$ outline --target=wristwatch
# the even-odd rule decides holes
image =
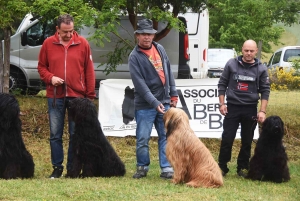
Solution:
[[[219,103],[219,107],[220,107],[227,104],[224,103]]]

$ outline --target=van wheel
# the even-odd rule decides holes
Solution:
[[[16,90],[20,90],[23,95],[26,91],[27,87],[26,80],[25,76],[21,70],[15,68],[11,68],[10,70],[9,85],[9,90],[12,91]]]

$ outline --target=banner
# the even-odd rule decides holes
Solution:
[[[199,138],[221,138],[223,130],[223,115],[220,114],[219,109],[218,88],[217,90],[218,78],[210,78],[206,79],[176,79],[175,81],[179,97],[177,107],[183,109],[189,117],[191,127]],[[135,136],[136,123],[134,117],[133,94],[133,89],[134,87],[132,81],[127,79],[108,79],[100,82],[99,97],[99,118],[103,131],[106,136],[115,136],[120,137],[131,136]],[[258,127],[256,126],[254,137],[254,139],[258,139]],[[157,136],[157,133],[153,125],[151,136]],[[240,138],[240,129],[238,129],[236,138]]]

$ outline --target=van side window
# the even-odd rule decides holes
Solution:
[[[56,30],[54,24],[50,21],[47,22],[42,24],[41,22],[38,23],[27,29],[27,42],[29,46],[37,46],[42,45],[45,39],[50,36],[54,34]]]
[[[280,52],[275,53],[273,60],[272,65],[277,64],[280,62],[280,58],[282,53],[282,51],[278,51]]]
[[[283,61],[288,62],[290,62],[295,59],[299,59],[300,57],[300,49],[287,49],[285,52],[283,59]]]
[[[34,46],[41,45],[42,29],[41,24],[39,23],[37,23],[27,30],[27,41],[29,46]]]
[[[273,54],[270,59],[267,65],[269,68],[272,64],[272,61],[274,57],[274,54]]]

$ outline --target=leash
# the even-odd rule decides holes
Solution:
[[[72,90],[81,95],[84,97],[85,97],[85,94],[79,91],[74,89],[68,85],[65,81],[63,84],[59,86],[60,88],[60,86],[63,87],[64,99],[63,103],[64,103],[63,107],[64,107],[66,100],[66,95],[67,87],[68,87]],[[56,100],[57,86],[54,86],[54,95],[52,105],[53,108],[56,108]]]
[[[257,116],[252,116],[252,120],[254,120],[254,123],[252,124],[250,132],[253,132],[252,131],[254,126],[256,126],[258,122],[258,120]],[[257,143],[253,138],[252,142],[256,144]],[[255,131],[255,128],[254,129]],[[252,133],[250,133],[250,134],[251,134]]]

